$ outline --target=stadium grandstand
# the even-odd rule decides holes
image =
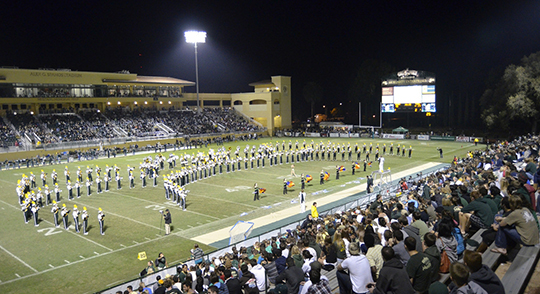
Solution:
[[[0,96],[2,100],[0,112],[3,118],[0,128],[4,150],[9,147],[30,149],[52,147],[62,143],[85,142],[96,145],[104,142],[116,140],[120,142],[133,138],[146,140],[242,133],[255,133],[272,135],[276,129],[291,126],[290,77],[275,76],[270,80],[251,84],[254,88],[254,92],[248,93],[200,94],[201,113],[197,113],[197,99],[193,93],[185,93],[184,88],[196,84],[189,81],[167,77],[141,76],[124,71],[113,73],[71,71],[67,69],[40,69],[36,70],[12,68],[0,68]]]

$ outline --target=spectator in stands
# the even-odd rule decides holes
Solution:
[[[423,244],[424,252],[424,253],[430,257],[432,265],[433,265],[432,273],[432,277],[433,281],[437,280],[438,279],[440,263],[441,263],[441,252],[437,246],[436,245],[437,238],[435,234],[430,232],[425,235]]]
[[[360,249],[358,244],[355,242],[349,245],[349,251],[351,255],[340,264],[338,266],[338,270],[336,274],[338,281],[340,293],[351,293],[352,290],[355,293],[365,293],[368,291],[367,284],[373,282],[370,265],[366,257],[360,254]],[[348,269],[348,274],[343,270]]]
[[[438,237],[436,241],[436,245],[439,251],[445,250],[449,258],[450,262],[455,262],[458,260],[457,249],[458,244],[452,233],[454,230],[454,220],[448,217],[443,217],[439,223],[437,227],[437,231]]]
[[[411,226],[417,228],[419,232],[418,234],[421,240],[422,239],[423,241],[425,234],[429,232],[429,229],[426,223],[421,219],[421,215],[422,215],[420,211],[416,211],[412,214],[413,216],[413,224],[412,222]]]
[[[409,225],[409,222],[406,216],[402,215],[403,216],[399,217],[398,222],[402,225],[402,229],[409,237],[413,237],[415,240],[416,251],[421,252],[423,252],[422,241],[419,235],[419,229],[416,227],[411,226],[413,225]]]
[[[408,275],[411,280],[414,290],[420,293],[427,293],[433,277],[433,273],[435,269],[431,258],[426,254],[421,251],[420,252],[416,250],[416,242],[415,238],[411,237],[407,237],[404,241],[406,247],[409,253],[410,257],[409,261],[407,262],[406,269]]]
[[[191,250],[191,256],[195,261],[196,264],[200,264],[203,260],[204,253],[202,249],[200,248],[199,248],[198,244],[194,244],[194,248],[192,249]]]
[[[505,292],[504,286],[498,276],[486,265],[482,264],[482,256],[480,253],[466,250],[464,253],[464,257],[463,260],[465,265],[469,268],[470,272],[470,280],[476,283],[482,287],[485,291],[491,294],[504,294]]]
[[[331,294],[332,292],[329,286],[329,283],[327,279],[322,279],[321,276],[320,269],[315,269],[315,268],[310,271],[309,275],[311,284],[308,288],[306,293],[309,294]]]
[[[494,215],[489,205],[477,190],[471,192],[471,198],[472,202],[467,205],[466,207],[462,208],[459,214],[459,222],[461,231],[464,236],[469,227],[469,226],[473,226],[475,230],[481,229],[485,229],[489,228],[494,219]]]
[[[471,293],[478,294],[489,294],[483,288],[473,281],[469,281],[469,277],[470,275],[467,266],[458,262],[454,262],[450,267],[450,277],[456,286],[450,293],[453,294],[467,294]]]
[[[266,291],[267,287],[266,278],[266,273],[265,269],[261,264],[257,264],[257,262],[254,258],[250,260],[251,267],[250,272],[255,276],[256,280],[257,288],[261,291]]]
[[[246,264],[242,264],[240,268],[242,274],[240,278],[239,279],[240,284],[242,288],[246,294],[255,294],[259,292],[256,281],[256,277],[253,274],[253,273],[248,270],[248,265]]]
[[[375,287],[368,287],[370,293],[383,294],[387,293],[402,294],[414,294],[415,292],[408,275],[402,262],[395,257],[393,247],[383,247],[381,252],[384,262],[378,278]]]
[[[365,244],[368,249],[366,254],[366,258],[368,259],[371,269],[371,273],[375,281],[379,275],[379,273],[382,268],[384,260],[382,256],[381,251],[383,247],[380,243],[376,243],[373,235],[367,234],[369,235],[365,235],[364,240]]]
[[[502,254],[506,254],[509,241],[528,246],[532,246],[539,243],[539,236],[538,221],[536,218],[536,214],[529,209],[524,207],[521,197],[511,195],[509,201],[510,207],[512,211],[508,216],[504,218],[500,216],[496,219],[499,223],[499,229],[495,241],[496,248],[491,250]]]
[[[300,284],[304,281],[304,274],[301,268],[295,266],[295,261],[291,258],[286,259],[287,264],[287,268],[276,278],[276,284],[285,283],[287,287],[289,293],[299,293]]]
[[[223,274],[225,279],[225,283],[228,289],[229,294],[243,294],[242,289],[242,287],[239,281],[236,277],[233,277],[230,269],[223,270]]]
[[[402,231],[400,230],[394,230],[393,233],[393,237],[391,241],[393,250],[394,250],[394,254],[395,258],[399,259],[402,263],[405,266],[410,258],[410,256],[406,247],[405,248],[404,240],[404,236]]]

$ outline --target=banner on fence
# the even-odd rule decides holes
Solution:
[[[428,135],[418,135],[417,138],[419,140],[429,140],[430,138],[430,136]]]
[[[471,141],[470,137],[464,136],[457,136],[456,139],[457,142],[469,142]]]
[[[431,136],[430,138],[431,140],[446,141],[455,141],[455,136]]]
[[[382,134],[383,136],[383,138],[388,139],[405,139],[405,135],[403,134]]]

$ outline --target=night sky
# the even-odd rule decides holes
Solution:
[[[69,68],[73,70],[113,72],[125,69],[141,75],[168,76],[195,81],[194,49],[192,44],[185,44],[183,32],[190,29],[205,30],[208,36],[207,43],[199,45],[200,92],[247,92],[252,90],[247,83],[268,79],[273,75],[292,75],[293,106],[307,117],[310,111],[302,108],[302,87],[309,82],[317,82],[323,89],[327,104],[345,102],[352,81],[362,62],[372,59],[388,63],[398,71],[407,68],[434,72],[437,77],[437,96],[442,97],[451,92],[464,92],[475,99],[480,96],[490,75],[500,75],[507,64],[518,63],[523,56],[540,50],[540,1],[392,1],[378,0],[348,1],[85,1],[11,1],[4,3],[0,12],[1,26],[0,65],[24,68]],[[196,87],[191,87],[187,92],[194,92]]]

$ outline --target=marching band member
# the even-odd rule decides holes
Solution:
[[[84,235],[88,235],[87,229],[88,227],[88,218],[89,216],[86,207],[83,207],[83,210],[81,215],[83,223],[83,233]]]
[[[53,212],[54,223],[55,227],[59,227],[59,222],[58,217],[59,209],[57,204],[56,201],[53,201],[53,206],[51,210],[52,214]]]
[[[102,180],[99,176],[96,176],[97,189],[97,193],[99,194],[102,193],[102,188],[101,184]]]
[[[47,174],[42,170],[41,169],[41,174],[42,186],[45,186],[46,184],[46,180]]]
[[[87,178],[86,184],[87,190],[87,196],[91,196],[91,188],[92,182],[90,178]]]
[[[72,190],[73,188],[70,181],[68,181],[67,185],[66,189],[67,187],[68,193],[68,199],[71,200],[73,199],[73,192]]]
[[[74,206],[72,214],[74,220],[75,230],[78,234],[80,232],[79,227],[79,216],[80,212],[78,210],[77,205],[74,205]]]
[[[97,216],[100,227],[100,231],[101,235],[104,235],[104,219],[105,215],[100,207],[99,209],[98,207],[98,214]]]
[[[36,227],[39,226],[38,212],[40,208],[39,205],[38,207],[34,201],[32,201],[31,211],[33,215],[34,220],[34,224]]]
[[[65,202],[62,206],[61,214],[63,222],[64,228],[66,230],[68,230],[68,216],[70,211],[67,208]]]
[[[56,202],[60,202],[60,193],[63,191],[61,190],[60,189],[58,185],[58,183],[55,183],[55,187],[54,189],[56,197]]]
[[[45,189],[44,191],[46,202],[47,207],[49,205],[52,203],[51,194],[50,189],[49,191],[48,185],[45,185]]]
[[[119,173],[116,173],[117,189],[118,190],[119,190],[123,187],[121,187],[121,182],[122,178]]]

